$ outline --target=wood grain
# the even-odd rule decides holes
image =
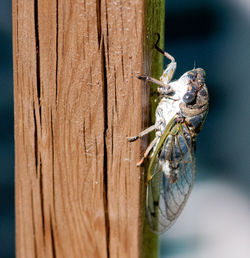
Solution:
[[[141,253],[143,220],[142,214],[144,183],[144,173],[134,165],[140,158],[141,150],[145,148],[145,142],[129,144],[125,136],[137,134],[147,123],[149,89],[147,85],[141,86],[135,75],[143,71],[150,73],[150,67],[143,65],[144,48],[144,13],[145,3],[141,0],[125,1],[63,0],[13,0],[13,40],[14,74],[15,128],[16,216],[16,252],[18,258],[47,257],[139,257]]]

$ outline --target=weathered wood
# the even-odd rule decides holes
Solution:
[[[143,35],[152,37],[154,32],[160,32],[151,24],[144,30],[144,9],[148,6],[141,0],[125,1],[63,0],[13,0],[13,38],[14,72],[16,180],[16,243],[17,257],[139,257],[141,253],[142,217],[144,178],[141,170],[134,166],[140,157],[140,142],[131,144],[126,142],[126,136],[137,134],[147,123],[149,88],[136,79],[136,73],[146,72],[150,74],[150,65],[152,48],[144,46],[145,39]],[[159,27],[161,18],[154,16]]]

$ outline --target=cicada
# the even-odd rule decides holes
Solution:
[[[147,175],[146,204],[146,214],[148,222],[152,231],[159,234],[164,232],[171,227],[178,217],[183,209],[191,192],[194,183],[195,173],[195,158],[194,154],[196,142],[196,137],[201,130],[204,121],[208,112],[209,98],[208,91],[205,82],[205,71],[201,68],[195,68],[183,74],[178,80],[172,81],[173,76],[176,69],[176,62],[173,56],[159,48],[158,44],[160,38],[158,34],[158,39],[155,45],[156,49],[171,61],[167,66],[159,80],[146,75],[137,76],[140,80],[150,81],[158,85],[158,91],[161,99],[156,109],[155,118],[155,124],[133,137],[128,137],[128,141],[134,141],[155,130],[155,137],[146,150],[141,160],[136,165],[141,166],[145,158],[150,157]]]

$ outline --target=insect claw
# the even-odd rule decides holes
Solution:
[[[135,136],[133,137],[127,137],[127,141],[130,142],[136,141],[139,137],[140,136]]]
[[[137,78],[141,80],[148,80],[149,79],[148,76],[144,75],[136,75]]]
[[[138,167],[139,167],[143,164],[144,160],[144,156],[136,165]]]

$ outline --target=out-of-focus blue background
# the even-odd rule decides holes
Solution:
[[[206,81],[210,96],[210,110],[202,131],[198,137],[196,157],[197,169],[197,179],[192,193],[186,207],[174,226],[161,237],[160,257],[169,258],[250,258],[250,252],[250,0],[222,0],[218,1],[212,0],[201,1],[197,0],[166,0],[165,49],[175,57],[177,61],[176,79],[186,71],[192,69],[195,61],[197,66],[206,69]]]
[[[11,8],[11,1],[1,0],[0,3],[0,116],[1,120],[0,133],[0,258],[7,258],[14,257],[15,253],[14,226],[14,139],[13,106],[13,91],[12,68],[12,29],[11,21],[12,17]]]
[[[197,66],[205,69],[207,73],[207,84],[210,94],[210,110],[202,132],[198,135],[197,152],[197,178],[195,186],[186,207],[174,226],[161,237],[160,256],[166,258],[250,258],[250,129],[250,0],[244,0],[187,0],[167,0],[166,7],[166,50],[176,57],[178,64],[176,78],[188,70],[192,69],[195,61]],[[0,77],[1,84],[0,101],[1,126],[0,131],[0,162],[1,166],[0,179],[0,258],[14,257],[14,156],[13,123],[12,62],[11,21],[11,2],[1,0],[0,5]]]

